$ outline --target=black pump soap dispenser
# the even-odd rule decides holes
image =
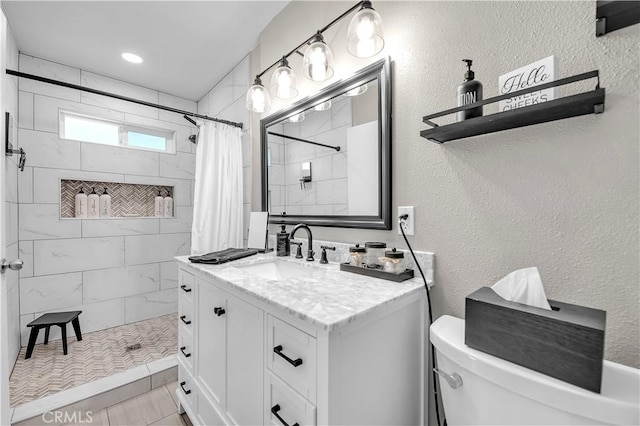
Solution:
[[[457,88],[457,106],[462,106],[474,103],[482,100],[483,92],[482,84],[478,81],[474,79],[474,73],[471,69],[472,64],[472,60],[468,59],[464,59],[461,61],[466,62],[468,68],[464,76],[464,82]],[[459,122],[468,119],[482,116],[483,112],[482,106],[457,112],[457,121]]]
[[[289,234],[286,230],[286,225],[282,224],[281,227],[281,231],[277,233],[276,250],[276,256],[290,256],[290,245]]]

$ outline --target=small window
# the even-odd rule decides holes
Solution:
[[[175,153],[175,139],[173,131],[143,127],[76,114],[60,110],[60,123],[59,134],[60,138],[93,143],[139,149]]]

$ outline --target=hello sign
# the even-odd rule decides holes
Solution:
[[[501,95],[525,89],[534,86],[554,81],[556,73],[556,67],[555,58],[553,55],[500,76],[499,77],[499,89]],[[555,99],[556,95],[556,88],[552,88],[526,94],[498,102],[500,112],[546,102]]]

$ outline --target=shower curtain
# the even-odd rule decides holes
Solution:
[[[243,222],[243,190],[241,128],[219,123],[207,122],[200,126],[196,154],[194,206],[191,240],[191,255],[198,255],[229,248],[241,248],[243,244],[242,232]]]

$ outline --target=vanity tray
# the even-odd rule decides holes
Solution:
[[[340,270],[382,279],[398,282],[404,281],[410,279],[414,277],[414,271],[411,269],[407,269],[403,272],[399,274],[390,273],[383,270],[373,269],[361,267],[354,266],[347,263],[340,263]]]

